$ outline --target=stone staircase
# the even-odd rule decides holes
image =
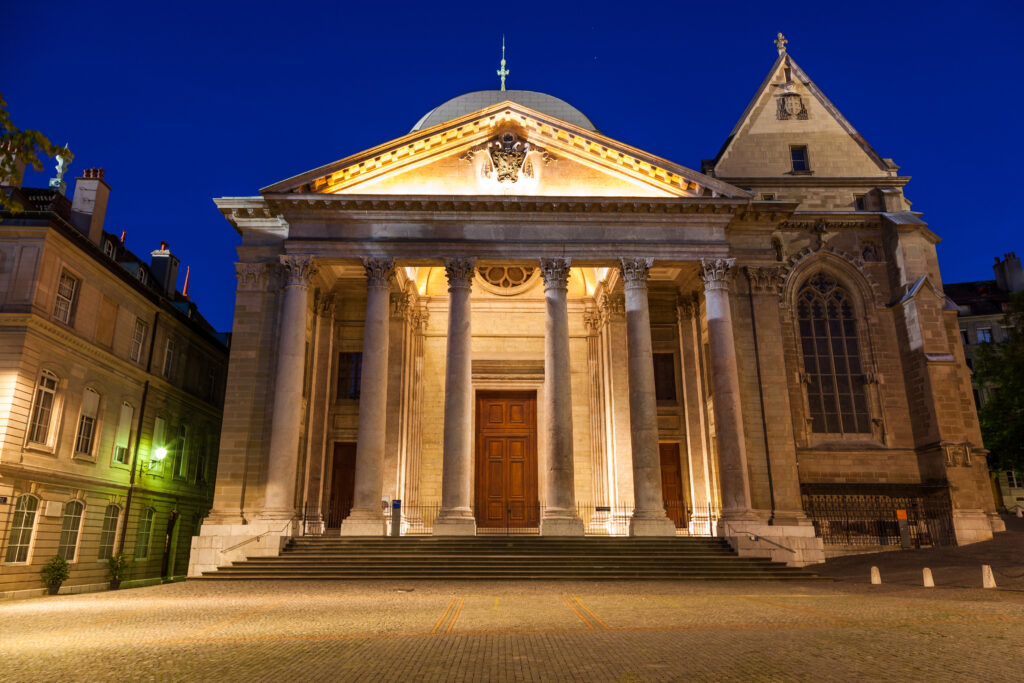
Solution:
[[[332,579],[489,579],[493,580],[560,579],[591,580],[641,579],[710,580],[815,580],[820,578],[804,569],[792,568],[764,559],[739,557],[722,538],[616,538],[512,537],[453,537],[352,538],[300,537],[293,539],[278,557],[253,558],[203,574],[198,580],[281,579],[327,580]]]

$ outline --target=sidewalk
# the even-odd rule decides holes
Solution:
[[[995,535],[994,540],[957,547],[945,547],[875,553],[831,559],[822,565],[809,568],[820,576],[834,578],[838,583],[859,584],[870,584],[870,567],[877,565],[884,585],[922,587],[922,569],[926,567],[931,569],[937,588],[982,588],[982,564],[992,565],[998,589],[1024,592],[1024,519],[1018,519],[1012,514],[1003,516],[1007,531]]]

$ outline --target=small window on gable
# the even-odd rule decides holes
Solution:
[[[776,193],[762,193],[760,199],[767,201],[776,201]]]
[[[866,195],[862,194],[854,196],[854,202],[856,211],[866,211]]]
[[[83,394],[82,406],[78,423],[74,451],[76,455],[92,456],[96,437],[96,429],[98,420],[100,397],[98,393],[90,388],[86,388]]]
[[[59,280],[53,315],[56,320],[69,325],[72,323],[74,310],[77,297],[79,291],[80,281],[66,271],[63,271]]]
[[[112,240],[108,239],[104,241],[104,252],[109,258],[114,259],[116,258],[116,248],[115,244]]]
[[[810,173],[807,145],[792,145],[790,147],[791,153],[792,173]]]

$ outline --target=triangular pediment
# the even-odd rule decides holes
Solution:
[[[747,191],[569,123],[509,100],[398,139],[262,189],[263,193],[313,193],[336,194],[589,196],[598,197],[750,197]]]
[[[848,177],[895,176],[898,169],[891,160],[882,158],[839,111],[823,92],[796,63],[788,52],[783,51],[779,56],[712,163],[715,176],[721,178],[741,178],[792,175],[791,146],[805,146],[808,150],[810,165],[815,176]]]

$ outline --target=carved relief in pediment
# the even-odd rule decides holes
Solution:
[[[479,171],[481,178],[488,179],[501,183],[516,183],[522,178],[533,178],[535,174],[534,162],[538,156],[545,165],[556,159],[547,150],[533,145],[512,131],[503,131],[489,141],[466,151],[459,158],[469,163],[477,163],[476,155],[483,155],[483,159],[479,164]]]

